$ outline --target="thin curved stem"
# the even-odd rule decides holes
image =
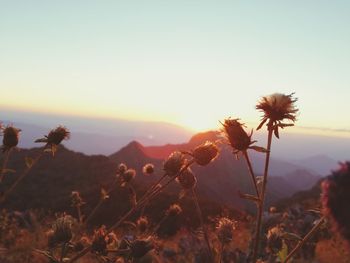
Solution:
[[[200,225],[202,229],[204,236],[205,241],[207,246],[209,258],[210,258],[210,262],[213,262],[213,256],[209,239],[208,234],[206,228],[204,224],[203,215],[201,210],[196,192],[194,188],[192,189],[192,193],[195,205],[197,214],[200,221]]]
[[[296,246],[288,255],[284,262],[285,263],[286,263],[291,259],[293,255],[297,253],[300,248],[309,240],[316,231],[321,227],[325,220],[325,217],[321,217],[318,222],[304,237]]]
[[[257,197],[260,198],[260,196],[257,183],[256,179],[251,162],[247,151],[243,151],[243,155],[247,163],[248,169],[251,176],[252,181],[256,192]]]
[[[4,161],[3,160],[0,176],[0,183],[2,182],[5,176],[7,164],[9,159],[10,153],[12,149],[11,147],[9,150],[5,152]]]
[[[265,198],[267,182],[268,172],[270,160],[271,145],[272,143],[273,130],[269,127],[268,132],[267,151],[266,155],[264,173],[262,190],[260,196],[260,201],[258,204],[258,209],[257,224],[254,243],[253,257],[253,261],[252,262],[256,263],[257,256],[259,249],[259,244],[262,225],[262,219],[263,215]]]

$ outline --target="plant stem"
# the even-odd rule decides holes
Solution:
[[[202,229],[204,236],[205,241],[207,246],[209,258],[210,258],[210,262],[213,262],[213,257],[211,248],[209,239],[208,234],[205,227],[204,223],[203,216],[199,203],[197,195],[194,188],[193,187],[192,192],[196,208],[196,211],[200,221],[200,225]]]
[[[259,249],[259,244],[262,225],[262,219],[263,215],[265,198],[267,182],[268,173],[270,158],[271,147],[272,141],[273,131],[270,127],[272,126],[268,124],[268,133],[267,150],[265,162],[264,174],[263,179],[263,183],[262,190],[260,196],[260,202],[258,203],[258,207],[257,224],[254,243],[253,258],[252,257],[254,263],[256,262],[257,256]]]
[[[247,151],[243,151],[243,156],[244,156],[247,163],[248,169],[251,176],[252,180],[256,193],[257,197],[260,198],[258,187],[256,179],[251,162]]]
[[[149,201],[154,198],[168,185],[184,172],[188,167],[194,163],[193,159],[185,165],[176,176],[173,177],[166,183],[161,187],[157,189],[153,192],[147,196],[143,196],[137,204],[133,207],[125,214],[114,224],[106,231],[106,235],[113,231],[114,230],[118,227],[131,215],[135,212],[141,207]],[[85,255],[89,252],[91,251],[92,247],[88,246],[70,259],[67,263],[72,263],[74,262]]]
[[[225,243],[221,242],[220,250],[219,263],[222,263],[223,254],[224,250],[224,244]]]
[[[12,148],[9,149],[9,150],[5,152],[4,161],[3,160],[0,176],[0,183],[2,182],[5,176],[5,173],[7,172],[5,172],[9,158],[10,154]]]
[[[293,255],[297,253],[300,248],[309,240],[316,231],[321,227],[325,220],[325,217],[321,217],[318,222],[304,237],[288,255],[284,262],[285,263],[286,263],[291,259]]]
[[[32,166],[27,167],[24,171],[10,187],[7,191],[6,190],[1,198],[0,203],[4,202],[8,196],[16,187],[30,171],[35,164],[40,160],[44,153],[44,151],[42,151],[33,161],[31,165]]]

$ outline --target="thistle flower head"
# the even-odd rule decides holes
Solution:
[[[182,211],[182,209],[180,205],[176,204],[172,204],[168,209],[166,212],[167,215],[173,217],[179,215]]]
[[[150,163],[149,163],[145,165],[144,165],[142,170],[144,175],[152,175],[154,172],[154,165]]]
[[[3,145],[2,149],[4,153],[5,152],[13,148],[14,147],[16,147],[19,141],[19,133],[21,130],[16,128],[12,126],[8,126],[4,128],[3,128],[2,132],[3,136]]]
[[[79,192],[77,191],[72,191],[71,196],[71,206],[74,207],[80,207],[85,204],[85,203],[81,197]]]
[[[226,217],[223,217],[219,219],[216,229],[217,229],[217,234],[218,238],[222,244],[227,244],[231,242],[233,238],[233,233],[235,229],[236,222]]]
[[[174,151],[176,152],[171,153],[165,162],[164,161],[163,169],[168,176],[175,176],[178,174],[185,163],[186,160],[184,154],[178,151]]]
[[[136,259],[141,258],[144,256],[150,251],[155,248],[154,241],[152,237],[147,237],[149,238],[141,239],[137,239],[132,242],[131,242],[130,246],[131,252],[130,254],[132,258]]]
[[[57,147],[63,140],[65,140],[69,139],[70,135],[70,133],[66,127],[62,126],[58,126],[58,127],[50,131],[48,135],[44,136],[44,138],[38,139],[34,141],[37,143],[46,143],[46,147],[48,147],[50,148],[53,155],[55,154]]]
[[[275,254],[279,252],[282,248],[283,244],[283,238],[282,240],[283,233],[280,227],[276,226],[268,230],[267,237],[267,249],[273,253]]]
[[[192,155],[196,163],[200,165],[204,166],[208,164],[215,159],[218,155],[219,150],[217,146],[213,143],[209,141],[206,141],[206,142],[198,146],[193,150]]]
[[[52,230],[51,230],[49,235],[48,236],[48,244],[50,248],[56,247],[55,246],[63,243],[67,243],[71,240],[72,236],[72,226],[74,222],[73,218],[71,216],[67,215],[63,215],[63,216],[57,219],[56,220],[52,226]]]
[[[102,254],[102,255],[106,253],[107,245],[106,235],[107,235],[106,227],[105,226],[101,226],[100,228],[94,231],[94,234],[92,240],[91,251],[96,253],[98,254]]]
[[[125,173],[128,168],[127,168],[126,164],[122,163],[120,163],[118,167],[117,174],[117,175],[121,175]]]
[[[256,141],[251,141],[251,136],[253,135],[248,135],[246,131],[243,129],[244,125],[243,123],[239,122],[239,119],[225,119],[223,125],[223,131],[225,135],[225,136],[236,153],[237,152],[241,151],[245,151]]]
[[[192,189],[195,187],[197,180],[194,174],[190,168],[188,168],[182,172],[176,179],[176,180],[181,186],[184,190],[187,190]]]
[[[143,216],[139,218],[136,223],[137,225],[137,227],[141,233],[143,233],[147,230],[149,223],[148,218],[144,216]]]
[[[294,124],[283,124],[281,121],[288,120],[294,123],[296,120],[296,114],[298,110],[295,106],[296,98],[293,98],[294,93],[288,95],[277,93],[271,95],[262,97],[256,106],[256,110],[257,109],[263,112],[262,120],[260,124],[257,129],[259,129],[268,121],[267,125],[269,129],[273,129],[277,125],[283,128],[287,126],[291,126]]]
[[[124,185],[130,182],[136,175],[136,171],[133,169],[127,169],[121,176],[122,184],[124,184]]]
[[[350,246],[350,211],[349,207],[350,193],[350,162],[345,162],[347,163],[342,163],[340,169],[334,172],[323,181],[322,186],[322,197],[323,213],[331,219],[332,224],[335,231],[339,232],[348,243]]]

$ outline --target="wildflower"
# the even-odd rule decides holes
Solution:
[[[73,207],[80,207],[85,204],[85,203],[81,197],[79,192],[77,191],[72,191],[71,196],[71,200],[72,204],[70,205]]]
[[[206,141],[205,143],[197,147],[193,150],[192,155],[194,158],[197,164],[204,166],[208,164],[215,159],[218,155],[218,147],[213,143],[209,141]]]
[[[168,158],[164,163],[163,168],[165,172],[168,176],[175,176],[178,174],[185,163],[185,157],[183,153],[176,151],[172,153],[171,153]]]
[[[154,172],[154,165],[150,163],[149,163],[145,165],[144,166],[142,170],[144,175],[152,175]]]
[[[153,239],[150,237],[149,237],[145,239],[137,239],[132,242],[131,242],[130,246],[131,252],[131,257],[136,259],[140,258],[144,256],[155,247]]]
[[[179,215],[182,211],[182,209],[178,204],[174,204],[170,206],[166,212],[167,215],[170,216],[175,216]]]
[[[273,130],[277,138],[279,137],[278,132],[278,127],[283,128],[289,126],[293,126],[293,124],[285,124],[281,122],[284,120],[288,120],[294,123],[296,120],[296,114],[299,110],[294,105],[297,100],[296,98],[293,98],[294,93],[288,95],[277,93],[267,96],[261,98],[256,107],[259,110],[263,112],[263,116],[260,124],[257,129],[259,129],[268,121],[267,125],[269,130]]]
[[[53,225],[51,231],[49,231],[48,240],[48,244],[50,248],[56,247],[55,246],[63,243],[67,243],[71,240],[72,236],[72,228],[73,222],[74,222],[72,217],[67,215],[63,215],[63,216],[57,219]]]
[[[148,219],[146,218],[148,217],[143,216],[139,218],[136,223],[138,228],[141,233],[145,232],[147,230],[149,223]]]
[[[91,248],[92,252],[94,252],[100,254],[105,254],[106,252],[107,247],[106,234],[107,234],[105,225],[100,227],[100,228],[94,231]]]
[[[127,168],[126,164],[122,163],[120,163],[118,167],[118,169],[117,174],[120,175],[125,173],[127,169]]]
[[[184,189],[185,190],[193,189],[195,187],[197,180],[194,174],[190,168],[188,168],[180,174],[176,179],[176,180]]]
[[[349,208],[350,192],[350,161],[345,163],[341,163],[341,168],[335,171],[323,181],[322,186],[322,197],[323,213],[330,218],[334,228],[338,232],[339,232],[348,243],[350,246],[350,212]]]
[[[233,232],[235,229],[235,221],[225,217],[223,217],[219,219],[217,226],[217,234],[218,238],[222,244],[227,244],[231,242],[233,238]]]
[[[244,129],[245,125],[238,120],[240,119],[225,119],[223,124],[223,131],[227,140],[233,149],[233,153],[237,156],[239,152],[244,152],[248,150],[248,149],[252,149],[261,152],[267,152],[265,151],[267,150],[262,147],[257,146],[253,145],[256,141],[252,141],[252,137],[253,131],[251,131],[250,136]]]
[[[16,128],[12,126],[7,126],[5,129],[4,127],[2,132],[3,134],[3,145],[2,149],[4,153],[5,152],[8,151],[14,147],[16,147],[19,141],[19,133],[21,130]]]
[[[70,133],[66,127],[62,126],[58,126],[57,128],[50,131],[48,135],[44,136],[44,138],[38,139],[34,141],[37,143],[46,143],[46,147],[50,148],[53,156],[57,149],[57,146],[64,140],[65,140],[69,139],[70,135]]]

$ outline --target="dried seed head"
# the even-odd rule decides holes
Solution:
[[[234,150],[235,151],[246,151],[250,146],[253,142],[251,140],[251,136],[249,136],[243,128],[244,124],[240,123],[238,119],[226,119],[223,124],[223,131],[225,135],[225,136]]]
[[[172,204],[168,209],[166,213],[168,215],[166,216],[171,216],[171,217],[179,215],[182,211],[182,207],[181,209],[180,205],[176,204]]]
[[[137,239],[131,243],[130,247],[131,251],[131,257],[135,259],[136,259],[140,258],[144,256],[155,247],[153,239],[150,237],[146,238],[148,239]]]
[[[14,147],[16,147],[19,141],[19,133],[21,130],[16,128],[12,126],[7,126],[7,127],[3,129],[2,134],[3,132],[3,152],[5,152],[9,150]]]
[[[48,236],[48,244],[50,248],[56,247],[55,246],[63,243],[67,243],[71,240],[72,236],[72,226],[74,222],[73,218],[72,217],[68,215],[64,215],[56,220],[52,226],[52,230],[51,230],[49,235]]]
[[[149,163],[145,165],[144,166],[142,170],[144,175],[152,175],[154,172],[154,165],[150,163]]]
[[[122,177],[122,181],[125,185],[125,183],[129,183],[136,175],[136,171],[133,169],[128,169],[121,175]]]
[[[120,175],[124,174],[126,172],[127,168],[126,164],[122,163],[120,163],[118,167],[118,169],[117,174]]]
[[[72,191],[71,196],[71,206],[74,207],[80,207],[85,204],[85,203],[81,197],[79,192],[77,191]]]
[[[47,143],[51,145],[54,144],[54,145],[58,145],[64,140],[69,139],[70,133],[66,127],[62,126],[59,126],[55,129],[50,131],[47,137]]]
[[[178,174],[185,163],[185,157],[183,153],[176,151],[172,153],[171,153],[168,158],[164,163],[163,168],[165,172],[168,176],[175,176]]]
[[[220,218],[217,224],[217,234],[218,238],[222,244],[227,244],[231,242],[233,238],[233,232],[235,229],[236,222],[228,218],[224,217]]]
[[[209,141],[206,141],[205,143],[195,148],[192,153],[195,160],[197,164],[204,166],[208,164],[215,159],[218,155],[219,150],[217,146],[213,143]]]
[[[283,235],[281,228],[277,226],[278,227],[274,227],[268,230],[267,237],[267,246],[268,250],[275,254],[277,253],[282,249],[283,243],[282,235]]]
[[[147,230],[149,223],[148,219],[146,218],[148,217],[143,216],[139,218],[136,223],[137,223],[137,226],[140,232],[143,233]]]
[[[101,226],[100,228],[94,231],[93,239],[92,240],[91,251],[98,254],[102,254],[102,255],[106,254],[107,244],[106,237],[107,231],[106,233],[106,228],[105,226]]]
[[[350,246],[350,211],[349,207],[350,193],[350,162],[345,162],[347,163],[342,163],[340,169],[334,172],[323,181],[322,186],[322,197],[323,213],[331,219],[332,224],[335,231],[339,232],[348,243]]]
[[[274,93],[274,94],[267,96],[262,97],[256,106],[256,110],[257,109],[263,112],[263,117],[258,129],[260,129],[265,122],[269,119],[268,125],[271,126],[280,123],[284,120],[288,120],[292,122],[296,122],[296,114],[298,110],[295,106],[296,98],[293,98],[294,93],[287,95],[278,93]]]
[[[194,174],[190,168],[188,168],[180,174],[176,179],[176,180],[181,186],[182,187],[186,190],[192,189],[195,187],[197,180]]]

